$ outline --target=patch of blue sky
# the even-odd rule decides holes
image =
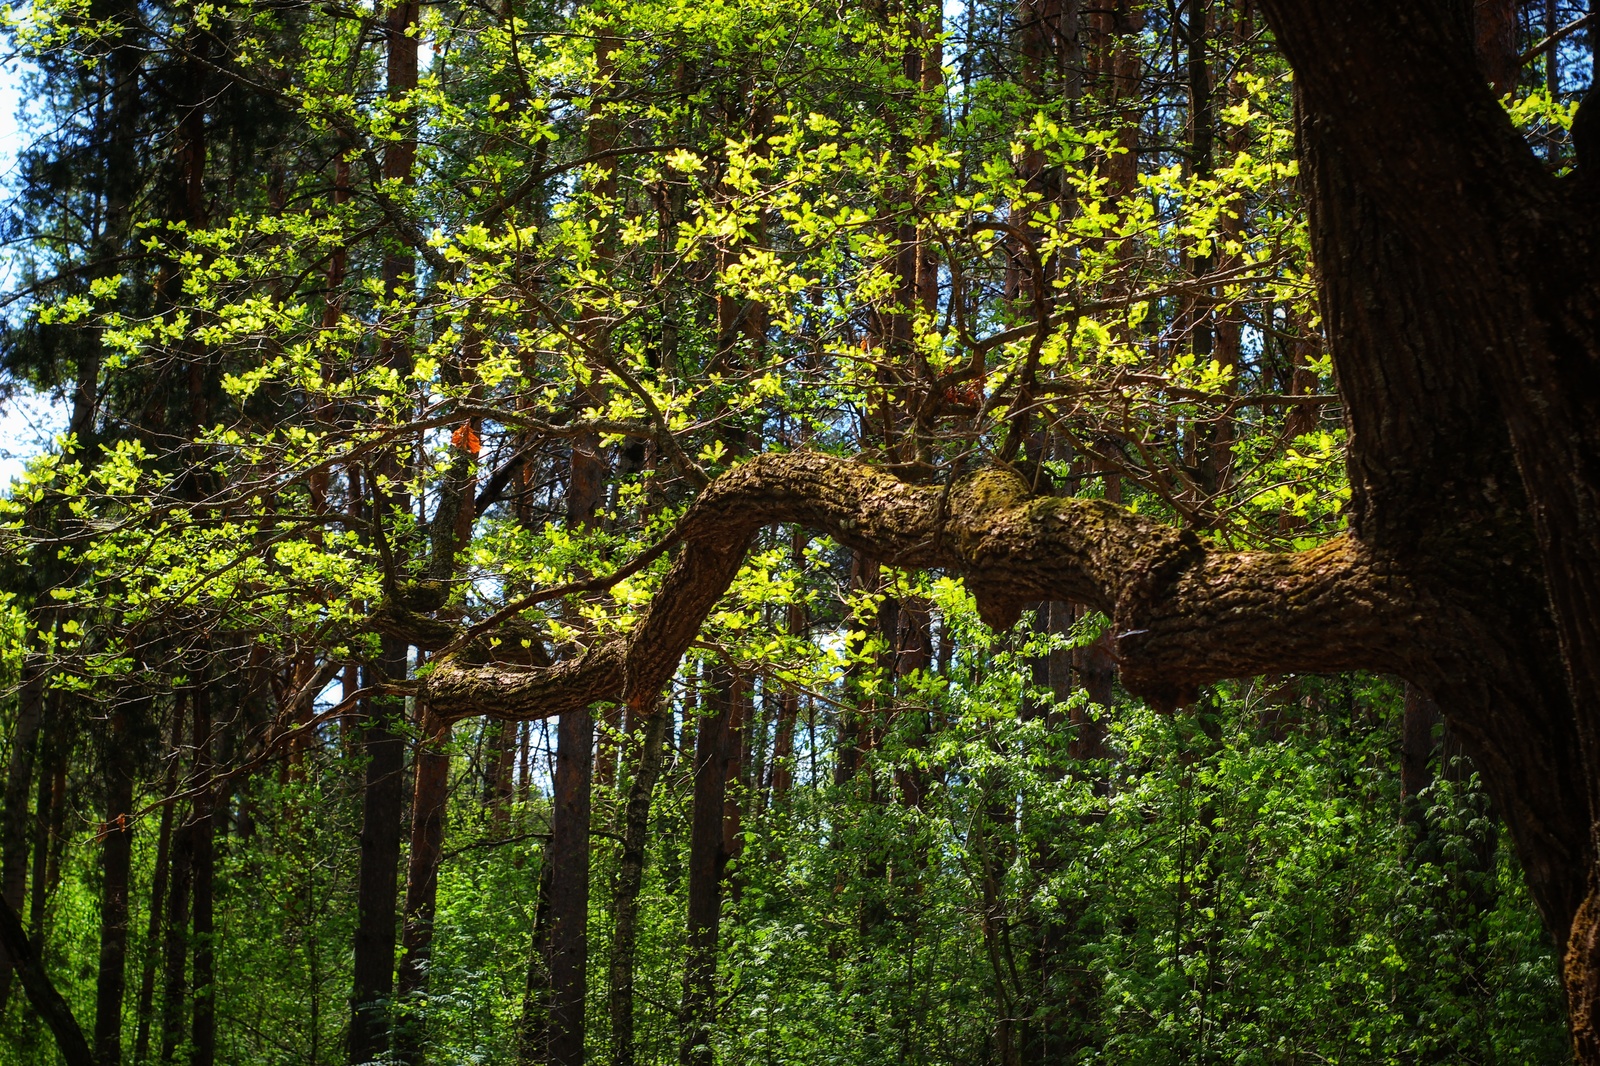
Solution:
[[[66,430],[66,406],[60,398],[25,387],[10,387],[12,383],[3,383],[8,387],[0,388],[0,490],[23,471],[27,461],[50,449],[56,436]],[[28,139],[27,103],[24,96],[24,62],[14,54],[2,54],[0,58],[0,189],[7,196],[17,185],[17,160]],[[13,261],[8,250],[0,247],[0,292],[9,291],[15,280]],[[26,306],[11,305],[8,314],[26,314]]]

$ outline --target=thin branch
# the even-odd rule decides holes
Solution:
[[[1581,17],[1556,30],[1522,54],[1519,58],[1519,65],[1525,64],[1558,44],[1572,34],[1587,27],[1600,15],[1600,10]]]

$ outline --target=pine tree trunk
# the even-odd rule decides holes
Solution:
[[[490,810],[493,823],[503,828],[509,820],[514,787],[517,723],[508,721],[486,723],[486,729],[490,730],[485,802]]]
[[[399,850],[404,813],[404,738],[395,730],[398,711],[391,697],[368,698],[369,719],[362,732],[366,767],[364,777],[350,1025],[347,1040],[347,1061],[353,1065],[377,1060],[389,1045],[390,1001],[394,988]],[[406,647],[386,637],[383,643],[383,665],[369,668],[373,683],[405,675]]]
[[[49,894],[54,887],[51,880],[52,858],[63,829],[65,794],[65,775],[62,757],[47,747],[38,775],[38,796],[35,817],[32,876],[29,899],[29,931],[37,954],[42,954],[46,931],[46,910]]]
[[[1476,49],[1479,61],[1497,97],[1511,93],[1515,90],[1521,64],[1518,46],[1518,0],[1473,0]]]
[[[739,879],[728,875],[727,866],[738,859],[742,851],[744,808],[748,798],[753,708],[753,693],[748,683],[735,675],[730,675],[731,693],[730,712],[725,729],[726,758],[727,762],[722,831],[722,860],[724,888],[736,903],[739,897]]]
[[[1093,641],[1070,652],[1072,667],[1089,698],[1089,707],[1075,706],[1070,715],[1074,735],[1069,747],[1069,756],[1076,761],[1103,759],[1110,755],[1107,743],[1109,713],[1112,705],[1116,675],[1116,658],[1112,645],[1112,635],[1109,629]],[[1053,624],[1061,626],[1058,632],[1069,632],[1077,611],[1071,604],[1054,604],[1060,610],[1053,610]]]
[[[854,680],[862,668],[857,659],[861,653],[861,647],[853,643],[849,648],[851,660],[845,671],[845,688],[848,695],[839,705],[834,778],[834,786],[841,786],[853,780],[859,768],[863,752],[870,747],[872,701],[860,697],[859,683]],[[881,566],[877,561],[859,553],[852,553],[851,591],[878,592],[881,582]],[[858,618],[851,625],[848,631],[865,633],[865,627]]]
[[[713,1060],[711,1048],[722,892],[727,857],[724,847],[724,821],[732,739],[729,728],[738,696],[734,679],[726,667],[715,667],[706,701],[711,713],[700,717],[696,724],[688,881],[686,958],[681,1013],[682,1038],[679,1058],[682,1066],[710,1066]]]
[[[773,750],[769,766],[770,794],[775,805],[781,803],[791,788],[794,778],[794,740],[800,705],[800,692],[793,683],[783,682],[779,698],[779,705],[774,730]],[[808,629],[807,611],[804,604],[799,602],[788,605],[786,621],[786,633],[796,639],[804,639]],[[809,539],[803,531],[797,528],[791,535],[790,563],[797,571],[803,567],[805,560],[805,549]]]
[[[586,710],[565,713],[560,716],[550,844],[548,851],[551,872],[549,933],[547,943],[547,962],[551,988],[548,1027],[547,1062],[554,1066],[580,1066],[584,1062],[588,947],[587,929],[589,902],[590,826],[594,732],[593,716]]]

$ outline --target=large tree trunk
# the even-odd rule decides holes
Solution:
[[[1600,1063],[1600,885],[1594,869],[1596,812],[1600,810],[1600,304],[1596,174],[1553,177],[1504,115],[1474,54],[1480,42],[1464,0],[1395,5],[1374,0],[1327,4],[1304,0],[1264,0],[1263,5],[1297,73],[1303,104],[1302,148],[1325,313],[1351,431],[1352,528],[1397,576],[1447,608],[1419,623],[1410,678],[1435,698],[1481,771],[1517,845],[1535,899],[1554,938],[1566,946],[1566,981],[1578,1061]],[[1478,654],[1465,655],[1458,638],[1464,626],[1481,642]]]

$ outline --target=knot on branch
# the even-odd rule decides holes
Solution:
[[[511,720],[539,720],[586,708],[597,700],[614,699],[621,690],[627,649],[624,641],[610,640],[592,646],[577,658],[549,666],[513,664],[495,661],[475,663],[454,653],[435,660],[419,689],[431,712],[448,721],[483,714]]]
[[[1027,560],[1016,535],[1027,521],[1030,487],[1017,473],[1003,469],[987,469],[964,478],[951,490],[950,513],[942,531],[956,554],[970,566],[968,581],[982,622],[999,633],[1015,626],[1025,608],[1039,597],[1030,595],[1028,586],[1034,584],[1024,572]]]

